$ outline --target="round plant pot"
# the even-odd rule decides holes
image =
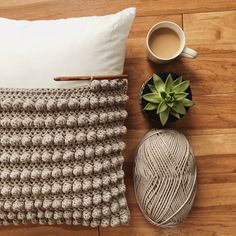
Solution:
[[[148,102],[142,98],[143,95],[147,93],[151,93],[151,91],[148,86],[148,84],[154,84],[152,77],[150,79],[145,82],[142,86],[140,90],[140,104],[142,112],[146,115],[145,116],[149,118],[155,127],[156,126],[160,126],[161,124],[159,116],[156,112],[156,110],[149,111],[145,110],[144,109]],[[161,77],[164,82],[165,82],[169,74],[171,74],[174,81],[181,76],[177,74],[170,72],[165,72],[167,73],[162,73],[157,76],[159,76]],[[168,123],[177,121],[178,119],[170,114],[168,119],[167,122]],[[192,92],[190,87],[187,87],[189,88],[185,91],[190,94],[185,98],[192,100]],[[186,113],[189,109],[189,107],[185,107],[186,109]],[[180,115],[181,119],[184,115]]]

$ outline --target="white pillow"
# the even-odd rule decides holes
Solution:
[[[0,18],[0,87],[23,88],[44,88],[73,87],[81,85],[81,82],[55,82],[53,78],[59,76],[86,75],[103,75],[122,74],[125,55],[125,42],[135,15],[136,8],[129,8],[112,15],[75,18],[54,20],[39,20],[35,21],[19,20],[13,20]]]

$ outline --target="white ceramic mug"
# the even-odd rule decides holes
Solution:
[[[196,57],[198,53],[194,50],[185,46],[186,42],[185,38],[185,34],[181,27],[176,24],[176,23],[169,21],[163,21],[154,25],[149,31],[146,38],[146,43],[147,55],[150,60],[156,63],[160,63],[161,64],[166,63],[174,59],[180,55],[186,57],[190,58],[194,58]],[[158,56],[153,53],[149,46],[149,39],[153,32],[161,28],[168,28],[176,32],[180,40],[180,45],[179,49],[174,56],[173,56],[169,58],[162,58]]]

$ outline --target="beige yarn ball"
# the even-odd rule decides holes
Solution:
[[[134,178],[134,187],[137,201],[142,212],[148,221],[155,225],[163,227],[172,227],[181,223],[188,214],[192,207],[196,193],[196,178],[197,174],[196,169],[195,158],[191,147],[184,135],[176,131],[163,129],[164,130],[152,130],[146,134],[140,143],[135,161]]]

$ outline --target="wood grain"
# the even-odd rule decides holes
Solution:
[[[210,129],[221,128],[232,128],[236,127],[236,104],[234,103],[235,99],[236,93],[230,94],[204,95],[197,95],[193,96],[193,100],[194,104],[184,118],[175,123],[169,124],[165,127],[174,128],[197,129],[212,128]],[[146,118],[140,110],[139,99],[139,91],[135,92],[130,90],[129,94],[131,99],[128,104],[129,110],[128,108],[129,114],[127,122],[129,129],[146,129],[150,128],[150,124],[148,123]]]
[[[236,155],[236,130],[233,129],[232,133],[219,133],[222,129],[217,130],[213,129],[208,129],[208,134],[204,132],[207,130],[196,129],[195,132],[191,130],[180,129],[178,128],[179,131],[185,134],[193,147],[194,152],[197,157],[201,158],[205,156],[210,156],[214,157],[216,155],[220,155],[224,156],[231,155]],[[127,162],[133,162],[135,157],[137,148],[140,141],[140,137],[143,137],[148,130],[149,129],[130,129],[125,138],[126,143],[125,156]],[[233,169],[236,170],[236,165]]]
[[[128,7],[134,6],[137,7],[137,16],[145,16],[165,14],[172,14],[215,11],[230,10],[236,10],[236,2],[233,0],[200,0],[196,1],[182,0],[162,0],[128,0],[124,1],[116,0],[109,1],[105,0],[88,0],[84,1],[80,0],[0,0],[0,15],[3,17],[8,17],[18,19],[24,18],[25,19],[50,19],[66,17],[72,17],[94,15],[110,14]]]
[[[137,58],[142,57],[146,58],[145,43],[146,36],[150,28],[159,21],[164,20],[172,21],[176,23],[182,27],[182,16],[180,15],[160,15],[162,16],[138,17],[136,18],[131,29],[131,30],[127,43],[126,58]]]
[[[53,235],[60,236],[72,236],[70,235],[77,236],[85,235],[92,236],[97,236],[98,234],[98,228],[93,229],[85,227],[73,226],[40,226],[35,225],[31,226],[10,226],[0,227],[0,236],[51,236],[55,236]]]
[[[235,24],[236,20],[236,11],[230,11],[226,12],[214,12],[210,13],[188,14],[184,15],[184,29],[186,33],[187,40],[187,44],[197,50],[201,53],[224,52],[229,52],[236,51],[236,46],[235,42],[236,38]]]
[[[22,236],[33,235],[38,236],[42,235],[49,236],[53,235],[64,236],[76,235],[91,236],[95,235],[108,236],[122,235],[137,236],[229,236],[236,236],[236,115],[236,48],[235,44],[236,40],[236,0],[200,0],[196,1],[182,0],[130,0],[124,1],[116,0],[112,1],[102,0],[0,0],[0,16],[18,19],[53,19],[92,15],[101,15],[113,13],[130,6],[137,6],[137,15],[127,42],[125,71],[129,76],[129,93],[130,99],[128,105],[129,116],[127,122],[128,132],[125,138],[127,145],[125,152],[125,167],[127,190],[127,196],[131,213],[131,223],[128,227],[91,229],[80,227],[52,227],[36,226],[0,227],[0,236]],[[195,105],[190,110],[185,118],[168,126],[184,133],[192,144],[196,157],[198,172],[198,192],[194,206],[189,216],[180,227],[169,229],[163,229],[150,225],[143,217],[137,205],[133,191],[132,172],[138,143],[145,133],[152,127],[140,111],[139,104],[139,91],[141,86],[153,73],[168,72],[171,71],[183,75],[185,79],[190,80]],[[150,26],[161,20],[170,20],[175,22],[185,29],[188,46],[192,47],[200,52],[199,56],[194,60],[180,58],[166,65],[156,65],[148,61],[145,54],[145,39]]]
[[[236,76],[236,52],[231,52],[227,53],[223,53],[201,54],[195,59],[179,58],[172,62],[167,64],[161,65],[157,65],[151,62],[145,58],[139,58],[127,59],[125,65],[125,71],[129,76],[130,85],[129,88],[131,94],[136,93],[136,96],[140,87],[153,73],[168,72],[174,72],[178,74],[183,76],[184,79],[190,80],[193,94],[194,95],[225,94],[234,93],[236,92],[236,80],[234,79]],[[131,82],[135,81],[135,83]]]
[[[236,154],[234,157],[218,156],[207,156],[203,158],[197,158],[198,169],[205,170],[202,172],[198,170],[198,191],[193,209],[188,217],[181,226],[176,228],[164,229],[150,225],[143,217],[135,201],[132,179],[132,171],[133,163],[126,163],[126,181],[128,188],[127,196],[129,201],[129,205],[131,209],[132,218],[130,226],[117,229],[109,228],[104,229],[100,228],[101,235],[117,236],[120,235],[127,235],[164,236],[173,236],[191,236],[210,236],[214,235],[218,236],[225,235],[235,235],[236,229],[236,201],[234,197],[236,193],[235,184],[235,170],[231,167],[236,164]],[[211,169],[218,165],[213,162],[218,162],[224,158],[224,166],[227,165],[227,173],[220,166],[214,173]],[[214,163],[211,165],[208,163]],[[226,218],[228,222],[225,221]]]

